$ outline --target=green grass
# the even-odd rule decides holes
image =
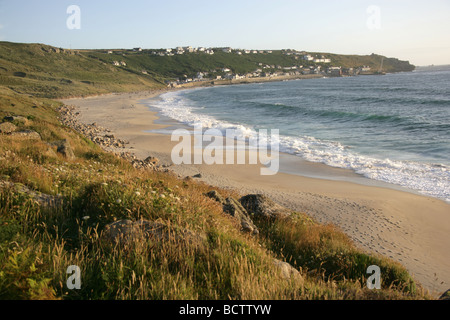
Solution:
[[[313,64],[293,55],[289,56],[277,49],[270,54],[265,53],[236,55],[225,53],[217,49],[215,55],[208,55],[204,53],[190,53],[168,57],[161,57],[150,53],[154,50],[145,50],[141,52],[134,52],[130,50],[115,50],[113,54],[107,54],[105,50],[61,50],[47,45],[39,44],[22,44],[6,42],[0,42],[0,84],[17,93],[31,95],[35,97],[58,98],[76,96],[84,96],[114,92],[123,92],[140,91],[164,87],[164,81],[195,76],[199,71],[211,73],[211,75],[222,74],[221,69],[226,67],[231,69],[234,73],[244,74],[262,67],[258,64],[286,67],[296,65],[306,66]],[[332,59],[331,66],[358,67],[365,65],[372,67],[375,71],[379,69],[382,57],[378,55],[350,55],[322,54]],[[389,72],[410,71],[415,68],[409,62],[391,58],[384,57],[384,66],[383,71]],[[113,65],[113,61],[126,62],[127,65],[118,67]],[[142,74],[144,70],[149,74]]]

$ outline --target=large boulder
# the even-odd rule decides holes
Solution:
[[[17,132],[13,132],[12,131],[11,136],[22,140],[41,140],[41,136],[37,132],[30,130],[25,130]]]
[[[16,131],[17,127],[12,123],[8,122],[4,122],[0,124],[0,133],[5,134],[10,134],[15,131]]]
[[[290,280],[295,279],[303,283],[304,280],[300,272],[291,265],[289,263],[281,261],[281,260],[274,259],[273,262],[276,267],[280,270],[282,277],[286,280]]]
[[[74,160],[76,158],[72,146],[71,148],[70,142],[66,139],[54,143],[54,146],[55,144],[57,148],[57,152],[63,155],[66,159],[70,160]]]
[[[226,198],[222,197],[217,191],[213,190],[205,194],[209,197],[222,204],[224,212],[236,218],[240,223],[243,231],[249,233],[254,234],[258,234],[259,232],[258,228],[254,224],[244,207],[236,200],[230,197]]]
[[[253,214],[254,218],[261,219],[259,218],[268,219],[281,219],[286,218],[290,216],[291,212],[290,210],[276,203],[264,195],[258,194],[251,194],[243,197],[239,200],[242,205],[247,211],[248,213]]]
[[[104,235],[109,241],[124,243],[132,241],[150,239],[160,242],[173,240],[179,242],[183,241],[195,246],[201,246],[206,240],[206,235],[201,235],[193,232],[187,229],[178,229],[170,228],[164,223],[145,220],[134,221],[128,220],[120,220],[105,226]]]

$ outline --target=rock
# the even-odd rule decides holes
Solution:
[[[199,174],[194,175],[193,178],[202,178],[202,174],[199,173]]]
[[[69,141],[66,139],[53,143],[57,146],[57,152],[63,155],[66,159],[70,160],[74,160],[76,158],[75,156],[72,148]]]
[[[155,158],[157,157],[150,157],[152,156],[148,157],[144,160],[144,163],[151,164],[155,166],[156,165],[159,163],[159,159]]]
[[[440,300],[450,300],[450,289],[448,290],[444,293],[443,293],[439,299]]]
[[[212,199],[222,204],[224,212],[236,218],[241,224],[242,230],[249,233],[258,235],[259,231],[249,216],[247,212],[238,201],[232,198],[224,198],[216,191],[214,190],[207,193],[206,195]]]
[[[27,125],[29,124],[29,120],[26,118],[22,116],[6,116],[5,118],[4,116],[4,121],[13,122],[18,122],[24,124],[22,125]]]
[[[7,181],[0,181],[0,187],[12,187],[16,189],[18,193],[23,193],[28,195],[40,205],[42,206],[49,207],[61,206],[63,203],[63,198],[58,196],[54,196],[35,191],[31,190],[26,186],[20,183],[15,183]]]
[[[15,131],[16,131],[17,127],[12,123],[8,122],[4,122],[0,124],[0,133],[7,134],[9,134]]]
[[[172,230],[166,225],[160,222],[156,222],[145,220],[136,221],[126,220],[120,220],[105,226],[104,235],[109,240],[115,242],[117,241],[122,243],[132,241],[149,239],[153,239],[157,241],[167,241],[174,240],[178,242],[184,241],[195,246],[201,246],[206,240],[206,235],[199,235],[187,229]]]
[[[290,210],[274,202],[270,199],[264,195],[258,194],[251,194],[243,197],[239,200],[243,207],[246,209],[248,213],[253,213],[256,218],[273,219],[280,219],[289,217],[291,213]]]
[[[41,136],[37,132],[30,130],[25,130],[17,132],[13,132],[12,131],[11,136],[24,140],[41,140]]]
[[[275,259],[274,258],[273,263],[280,269],[282,277],[287,280],[296,279],[302,282],[302,284],[304,280],[300,272],[291,265],[288,263]]]

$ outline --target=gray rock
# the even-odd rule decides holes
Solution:
[[[232,198],[225,198],[220,195],[217,191],[214,190],[207,193],[206,195],[212,199],[222,204],[224,212],[236,218],[241,224],[242,230],[249,233],[254,234],[258,234],[259,232],[258,228],[254,224],[247,212],[238,201]]]
[[[9,122],[4,122],[0,124],[0,133],[7,134],[9,134],[15,131],[16,131],[17,127],[13,124]]]
[[[59,196],[54,196],[35,191],[31,190],[26,186],[20,183],[15,183],[7,181],[0,181],[0,187],[11,187],[16,189],[20,193],[26,194],[34,200],[40,205],[46,207],[50,207],[61,206],[63,203],[63,198]]]
[[[26,140],[41,140],[41,136],[37,132],[30,130],[24,130],[22,131],[16,132],[12,132],[11,135],[12,136],[19,139]]]
[[[291,265],[289,263],[274,259],[273,262],[279,269],[283,278],[287,280],[297,279],[303,283],[304,280],[300,272]]]
[[[240,202],[245,209],[246,209],[248,213],[254,214],[255,218],[274,219],[281,219],[286,218],[290,216],[291,212],[290,210],[276,203],[264,195],[258,194],[250,194],[252,195],[247,195],[241,198]]]
[[[144,163],[150,164],[155,166],[156,165],[159,163],[159,159],[158,159],[155,157],[149,156],[151,157],[147,157],[144,161]]]
[[[175,241],[180,242],[184,241],[194,246],[202,246],[206,239],[206,235],[197,234],[187,229],[172,229],[160,222],[156,222],[145,220],[134,221],[128,220],[120,220],[105,226],[104,235],[110,241],[123,243],[140,240],[151,239],[158,241]]]
[[[55,146],[57,146],[57,152],[63,155],[66,159],[71,160],[77,159],[75,158],[74,152],[71,146],[69,141],[66,139],[54,143]]]

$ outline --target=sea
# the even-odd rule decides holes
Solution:
[[[225,134],[225,130],[234,129],[242,139],[260,129],[279,130],[279,151],[312,163],[320,163],[330,167],[350,170],[354,173],[367,179],[402,187],[415,192],[450,202],[450,66],[419,67],[413,72],[351,77],[323,78],[209,87],[167,92],[149,103],[150,107],[159,111],[160,115],[192,127],[200,124],[205,128],[218,129]]]

